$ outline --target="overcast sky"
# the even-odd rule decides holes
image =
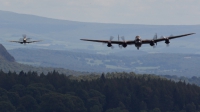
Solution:
[[[168,25],[187,25],[200,24],[200,0],[0,0],[0,10],[9,11],[20,13],[36,15],[46,17],[60,19],[77,21],[88,22],[113,23],[130,24],[145,24]]]

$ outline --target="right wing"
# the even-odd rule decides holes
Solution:
[[[191,35],[196,34],[194,33],[190,33],[186,34],[174,36],[167,37],[169,40],[172,39],[178,38]],[[156,39],[153,41],[158,42],[163,41],[167,39],[163,37],[161,38]]]
[[[152,42],[152,40],[155,42],[159,42],[164,41],[167,39],[170,39],[168,40],[178,38],[191,35],[196,34],[194,33],[189,33],[187,34],[180,35],[174,36],[164,37],[156,39],[152,39],[148,39],[142,40],[142,44],[148,44]]]
[[[98,40],[84,39],[79,39],[85,41],[97,42],[102,43],[106,43],[119,44],[123,44],[125,42],[121,41],[117,41],[103,40]]]

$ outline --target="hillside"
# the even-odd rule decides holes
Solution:
[[[15,62],[15,61],[14,57],[10,55],[2,44],[0,44],[0,60],[5,60],[11,62]]]
[[[34,72],[27,72],[29,73],[20,72],[19,74],[13,73],[5,73],[0,70],[0,91],[2,95],[0,105],[0,111],[5,112],[9,111],[12,112],[18,111],[23,112],[53,112],[57,111],[62,112],[196,112],[200,110],[199,106],[200,102],[200,87],[182,82],[176,82],[155,76],[151,75],[139,75],[132,73],[122,73],[102,74],[101,76],[89,75],[85,76],[85,80],[78,81],[79,77],[73,77],[73,80],[68,74],[62,75],[56,72],[49,73],[46,75],[39,75]]]
[[[148,53],[141,51],[135,51],[123,52],[106,54],[98,54],[94,52],[79,51],[79,52],[67,50],[56,50],[36,49],[13,49],[8,52],[15,57],[17,62],[22,63],[33,65],[35,66],[52,67],[64,68],[77,71],[92,72],[123,72],[121,71],[131,72],[151,74],[164,75],[173,75],[190,77],[195,76],[200,76],[198,73],[200,72],[199,66],[200,64],[200,54],[189,54],[167,53]]]
[[[20,48],[28,47],[29,48],[41,48],[58,50],[62,50],[81,49],[98,51],[105,52],[115,52],[121,50],[117,48],[111,51],[106,45],[102,46],[101,44],[97,44],[89,42],[84,42],[80,41],[81,38],[100,39],[108,39],[112,36],[117,37],[118,33],[121,36],[125,36],[126,40],[130,40],[134,39],[136,35],[140,35],[143,38],[148,39],[152,39],[155,33],[157,33],[159,37],[163,35],[164,36],[168,36],[172,34],[175,35],[183,34],[193,32],[198,34],[191,36],[173,40],[170,45],[166,50],[165,43],[159,43],[157,49],[153,49],[148,45],[143,45],[140,50],[148,52],[165,52],[165,51],[173,53],[180,53],[184,52],[189,53],[199,53],[199,46],[196,46],[200,40],[198,37],[200,36],[198,33],[200,30],[200,25],[149,25],[127,24],[115,24],[93,23],[87,23],[71,21],[54,19],[35,16],[31,15],[21,14],[3,11],[0,11],[0,31],[1,35],[0,39],[2,43],[7,49]],[[6,42],[9,40],[17,40],[21,38],[22,34],[28,34],[26,35],[34,40],[44,40],[41,42],[32,44],[25,46],[19,45],[21,44]],[[129,50],[136,49],[134,46],[129,46],[124,50]]]
[[[53,72],[54,70],[59,72],[60,73],[69,74],[73,75],[72,74],[80,75],[87,74],[83,72],[79,72],[71,70],[60,68],[56,67],[58,68],[48,67],[36,67],[29,65],[25,64],[21,64],[15,61],[15,58],[11,55],[10,55],[2,44],[0,44],[0,70],[4,71],[5,72],[9,72],[9,71],[13,72],[17,72],[18,73],[22,71],[26,72],[31,71],[36,71],[38,73],[42,73],[47,74],[49,72]]]

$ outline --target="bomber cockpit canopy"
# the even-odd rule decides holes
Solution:
[[[135,39],[138,40],[140,39],[140,36],[136,36]]]

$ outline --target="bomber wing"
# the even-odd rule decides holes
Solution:
[[[102,43],[106,43],[119,44],[123,44],[125,42],[121,41],[117,41],[103,40],[98,40],[84,39],[79,39],[85,41],[97,42]]]
[[[135,44],[135,41],[133,40],[129,40],[131,41],[125,41],[126,44],[131,45],[131,44]],[[124,43],[124,42],[123,41],[123,43]]]
[[[166,40],[166,38],[170,39],[168,40],[178,38],[191,35],[196,34],[194,33],[188,33],[190,34],[186,34],[174,36],[167,37],[165,38],[166,37],[159,38],[153,41],[158,42]]]
[[[181,35],[166,37],[167,38],[164,37],[156,39],[146,39],[142,40],[142,44],[150,44],[153,40],[156,44],[156,42],[165,41],[166,39],[170,40],[171,39],[182,37],[192,35],[196,33],[190,33]],[[107,43],[117,44],[121,45],[125,43],[128,45],[135,44],[135,40],[125,41],[117,41],[103,40],[97,40],[85,39],[81,39],[79,40],[88,41],[94,42]]]
[[[187,34],[180,35],[174,36],[164,37],[156,39],[153,39],[154,43],[155,42],[165,41],[166,39],[170,39],[168,40],[178,38],[191,35],[196,34],[194,33],[189,33]],[[149,39],[146,39],[141,41],[143,42],[141,43],[146,44],[148,44],[153,41]]]

